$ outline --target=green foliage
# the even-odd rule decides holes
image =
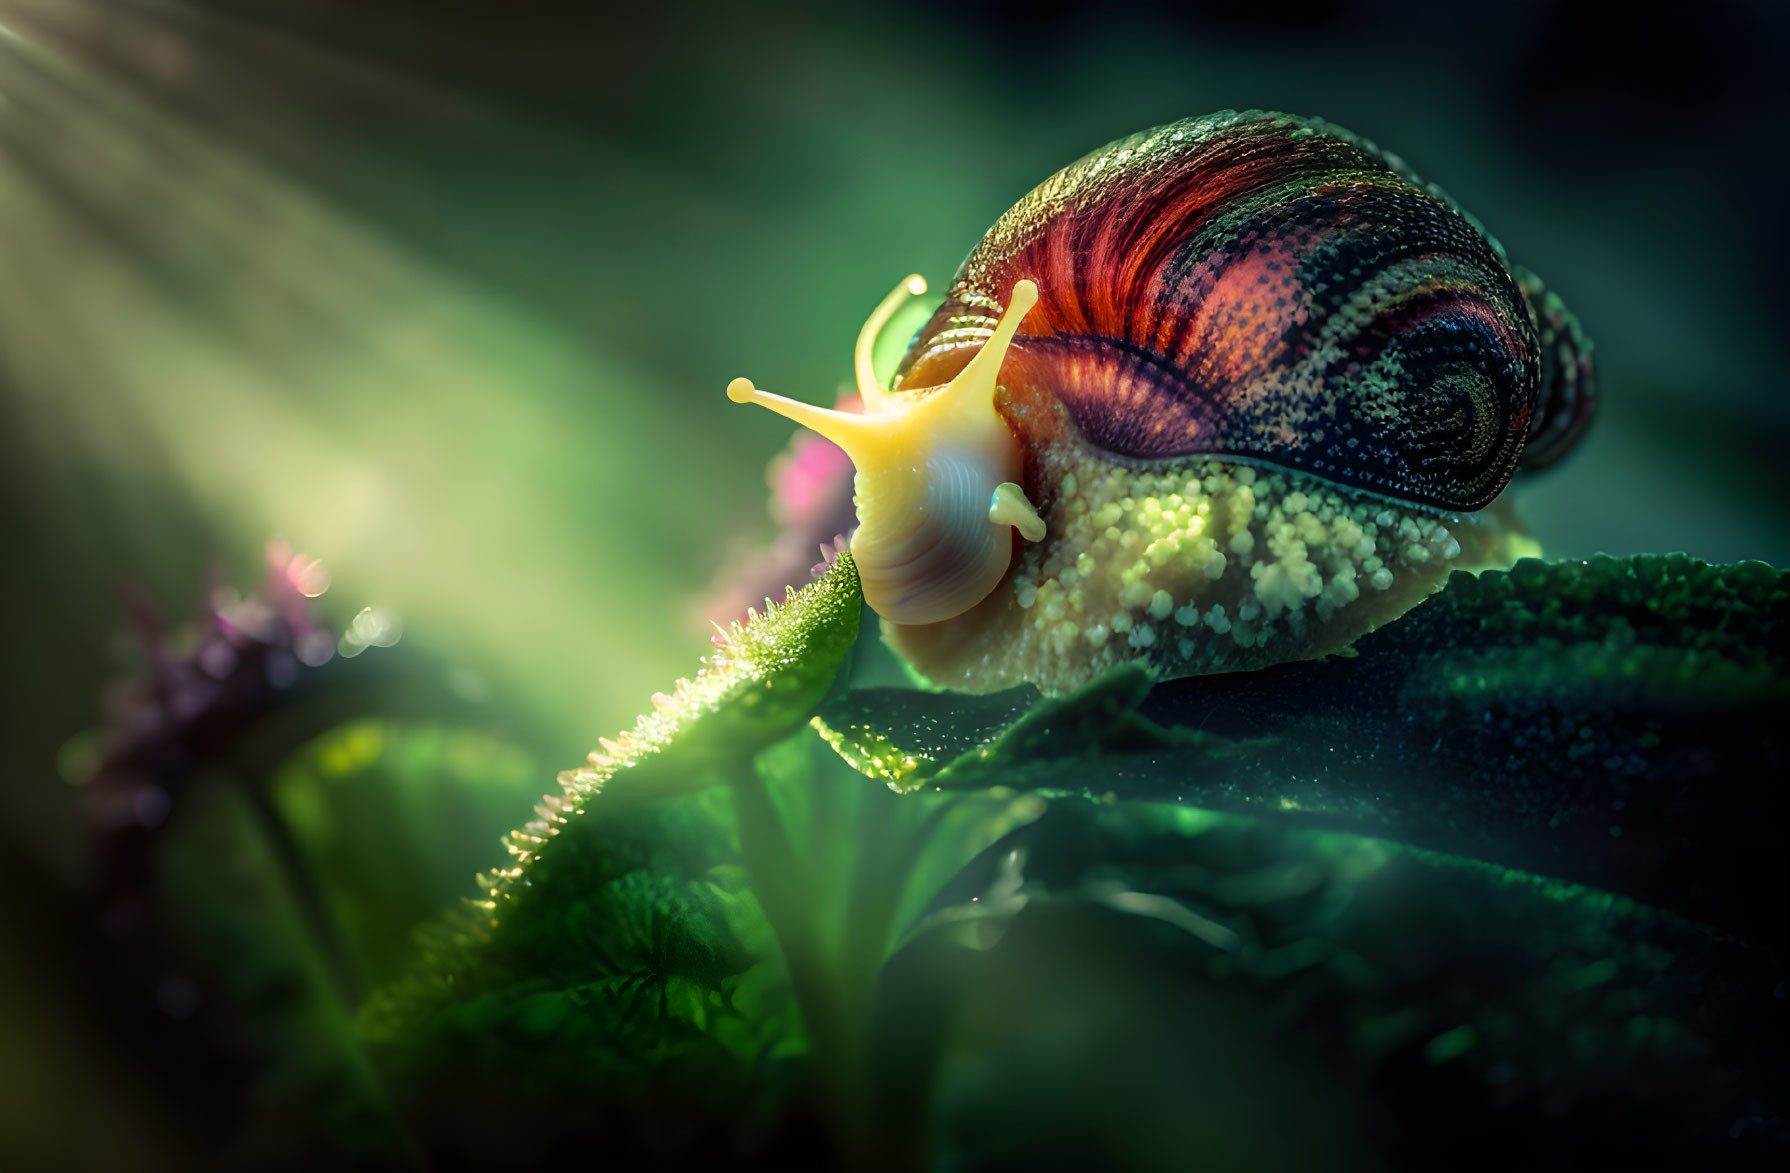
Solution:
[[[561,775],[562,791],[537,806],[538,820],[506,837],[514,863],[478,880],[482,898],[445,919],[423,938],[420,961],[406,978],[379,991],[364,1011],[365,1032],[402,1078],[468,1067],[466,1056],[572,1037],[583,1041],[535,1058],[525,1069],[540,1088],[572,1089],[645,1079],[672,1055],[710,1065],[772,1059],[796,1034],[781,993],[759,987],[754,964],[774,951],[755,895],[741,874],[736,833],[725,797],[703,787],[733,778],[760,748],[798,728],[831,685],[855,640],[861,603],[850,555],[842,555],[824,577],[720,640],[702,672],[655,700],[655,709],[581,768]]]
[[[246,1167],[334,1163],[350,1153],[358,1160],[396,1161],[407,1153],[402,1130],[355,1034],[352,1004],[342,986],[330,943],[319,939],[307,906],[311,895],[300,887],[262,810],[243,792],[214,778],[196,789],[162,851],[159,877],[178,938],[187,945],[187,968],[163,982],[162,995],[181,1017],[192,1016],[191,1029],[228,1039],[257,1074],[232,1094],[242,1097],[246,1129],[233,1139],[236,1159]],[[221,1115],[230,1110],[226,1092],[213,1107]],[[309,1127],[293,1128],[293,1120],[308,1121]]]
[[[744,759],[798,727],[832,686],[857,637],[862,598],[850,555],[842,553],[824,576],[742,627],[738,622],[716,639],[717,648],[694,679],[678,679],[672,693],[654,695],[654,709],[616,740],[600,739],[603,749],[590,755],[588,766],[560,774],[561,793],[547,795],[536,809],[538,819],[509,834],[506,841],[515,862],[478,879],[487,896],[478,905],[489,915],[472,940],[476,943],[500,925],[516,902],[552,905],[541,897],[550,880],[586,854],[578,835],[589,801],[603,794],[610,809],[636,798],[662,800],[731,779]]]
[[[397,977],[410,962],[410,933],[438,914],[447,896],[462,890],[467,874],[489,861],[491,840],[538,791],[540,773],[533,757],[515,746],[478,731],[447,726],[364,720],[339,727],[293,754],[274,775],[270,795],[274,809],[289,828],[307,872],[317,878],[318,896],[338,932],[354,989],[363,990]],[[394,827],[432,827],[429,835],[393,834]]]
[[[960,789],[992,785],[1032,785],[1044,778],[1059,778],[1101,754],[1163,750],[1199,739],[1176,737],[1135,713],[1153,683],[1148,669],[1137,663],[1114,667],[1089,686],[1066,697],[1044,698],[1030,685],[981,697],[887,688],[855,690],[831,699],[813,721],[822,738],[854,768],[903,792],[923,786]]]
[[[1713,923],[1780,941],[1788,914],[1774,848],[1782,839],[1785,809],[1779,778],[1790,760],[1779,718],[1790,700],[1790,579],[1760,563],[1720,568],[1673,555],[1552,565],[1526,560],[1509,573],[1455,574],[1444,591],[1341,656],[1245,674],[1175,680],[1149,688],[1139,669],[1118,669],[1075,697],[1040,703],[1030,689],[970,700],[904,692],[847,693],[822,708],[824,731],[843,757],[873,777],[892,779],[889,763],[913,762],[894,784],[1027,786],[1041,791],[1180,802],[1367,834],[1621,891]]]
[[[761,904],[742,867],[732,813],[725,791],[707,790],[651,803],[599,808],[531,861],[518,896],[489,930],[481,907],[448,917],[420,938],[417,965],[408,977],[377,992],[361,1013],[362,1033],[428,1147],[462,1148],[452,1106],[475,1104],[490,1124],[464,1141],[466,1161],[498,1160],[520,1134],[547,1155],[571,1139],[552,1121],[576,1118],[607,1136],[613,1151],[644,1159],[675,1159],[681,1144],[705,1143],[680,1131],[676,1120],[720,1122],[750,1119],[789,1096],[796,1080],[788,1064],[801,1054],[803,1033]]]
[[[575,1109],[587,1123],[593,1096],[618,1112],[605,1128],[615,1151],[640,1160],[694,1159],[688,1144],[782,1150],[777,1115],[815,1096],[846,1144],[862,1143],[867,1027],[876,978],[900,931],[975,852],[1044,808],[1039,798],[1011,793],[909,798],[866,787],[813,737],[793,737],[836,678],[856,635],[859,597],[848,557],[828,575],[730,635],[705,672],[658,701],[655,713],[564,780],[564,798],[541,808],[542,821],[509,838],[514,866],[479,882],[486,895],[423,933],[415,966],[371,998],[361,1014],[362,1031],[425,1136],[443,1125],[442,1105],[471,1097],[495,1120],[525,1121],[544,1151],[571,1138],[538,1122]],[[661,1129],[667,1119],[711,1120],[707,1137]],[[496,1144],[508,1130],[495,1126],[474,1143]],[[762,1119],[768,1132],[743,1131],[741,1122]]]
[[[1759,1155],[1780,1147],[1782,894],[1781,735],[1770,718],[1785,697],[1786,577],[1773,571],[1663,559],[1607,560],[1465,577],[1347,655],[1232,677],[1156,682],[1140,667],[1117,668],[1077,695],[1044,700],[1028,688],[980,698],[910,689],[872,653],[848,671],[861,606],[847,557],[826,576],[725,638],[711,664],[577,772],[508,840],[511,864],[479,880],[480,895],[420,933],[407,968],[359,1008],[358,1032],[421,1148],[471,1163],[503,1160],[521,1142],[540,1161],[602,1152],[620,1163],[841,1160],[962,1167],[1003,1160],[1148,1166],[1187,1151],[1258,1168],[1363,1167],[1431,1161],[1469,1134],[1490,1154]],[[388,882],[319,804],[338,789],[362,726],[289,767],[275,796],[340,909],[360,882]],[[384,833],[427,839],[401,782]],[[343,913],[352,956],[372,956],[377,922]],[[1269,1127],[1283,1103],[1301,1104],[1301,1129]],[[412,848],[401,866],[429,872],[433,854]]]
[[[934,1159],[960,1168],[1000,1160],[1166,1167],[1177,1135],[1221,1164],[1266,1168],[1385,1168],[1391,1153],[1447,1154],[1473,1134],[1479,1162],[1516,1161],[1544,1152],[1561,1167],[1652,1163],[1663,1153],[1769,1151],[1773,1105],[1785,1087],[1770,995],[1780,972],[1771,953],[1612,894],[1349,834],[1301,829],[1281,821],[1137,801],[1112,805],[1069,800],[996,844],[962,873],[890,965],[892,972],[950,976],[907,1022],[908,1062],[930,1094],[917,1106],[942,1121]],[[1301,1126],[1287,1137],[1263,1126],[1276,1104],[1297,1110]],[[1059,1075],[1042,1085],[1027,1073],[1044,1064]]]

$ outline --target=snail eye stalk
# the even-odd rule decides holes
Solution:
[[[1038,300],[1038,288],[1030,279],[1016,282],[1007,306],[987,343],[947,385],[894,396],[877,384],[869,359],[874,337],[907,299],[926,289],[918,275],[909,277],[876,308],[860,333],[856,348],[856,369],[865,412],[844,412],[801,402],[757,388],[749,378],[736,378],[727,386],[727,395],[735,403],[755,403],[814,431],[843,448],[862,477],[874,475],[895,464],[911,462],[912,453],[932,450],[944,444],[992,447],[1012,440],[993,405],[999,372],[1020,323]]]
[[[912,298],[927,293],[927,283],[918,273],[908,277],[879,304],[861,329],[856,343],[854,357],[858,389],[867,413],[875,414],[886,410],[887,392],[876,378],[872,361],[872,351],[876,340],[901,307]]]

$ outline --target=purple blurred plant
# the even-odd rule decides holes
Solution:
[[[93,768],[85,787],[91,817],[101,831],[118,831],[133,825],[152,831],[168,817],[175,790],[194,769],[217,763],[240,747],[242,729],[276,705],[306,669],[321,667],[336,654],[337,637],[319,625],[310,601],[328,589],[329,573],[321,562],[295,553],[282,541],[267,546],[267,569],[259,589],[245,597],[236,595],[214,569],[207,597],[194,619],[190,636],[174,633],[140,587],[126,585],[123,600],[143,669],[109,690]]]
[[[202,1147],[225,1139],[265,1154],[360,1143],[369,1135],[400,1148],[352,1042],[321,1029],[358,1002],[363,977],[318,869],[324,865],[290,825],[273,792],[284,762],[326,732],[355,719],[463,718],[466,705],[438,664],[410,656],[358,656],[366,648],[397,643],[401,626],[389,610],[366,607],[340,636],[322,622],[313,602],[331,582],[325,566],[278,541],[268,544],[262,581],[244,595],[231,589],[216,569],[190,623],[169,623],[139,587],[122,590],[137,667],[106,693],[101,728],[71,741],[64,755],[64,776],[80,785],[92,867],[82,897],[83,948],[91,949],[110,1031],[152,1061],[166,1103]],[[329,1163],[295,1157],[295,1167]]]
[[[177,814],[194,780],[214,772],[242,790],[282,866],[339,981],[346,981],[327,915],[288,832],[270,806],[265,783],[293,742],[318,732],[316,720],[297,720],[272,737],[263,736],[271,716],[293,703],[311,675],[337,657],[338,637],[322,626],[310,602],[330,585],[326,567],[276,540],[266,547],[266,570],[257,589],[239,596],[214,568],[206,597],[186,631],[172,628],[140,587],[128,583],[121,589],[139,669],[107,690],[102,727],[92,736],[85,762],[74,766],[94,847],[98,947],[124,999],[171,1026],[194,1017],[201,1010],[203,981],[193,975],[178,936],[166,923],[157,867],[163,829]]]

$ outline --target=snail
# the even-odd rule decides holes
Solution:
[[[1453,569],[1505,565],[1533,548],[1500,495],[1517,472],[1554,462],[1585,431],[1595,401],[1590,345],[1562,304],[1445,195],[1370,143],[1318,120],[1252,110],[1184,120],[1111,143],[1051,176],[1002,216],[969,255],[884,389],[871,366],[872,342],[924,281],[909,277],[867,320],[854,355],[863,412],[840,412],[786,399],[735,378],[728,397],[765,406],[837,443],[854,462],[858,526],[849,543],[868,605],[882,617],[885,640],[936,685],[984,692],[1030,681],[1048,693],[1072,690],[1121,660],[1145,660],[1166,676],[1245,669],[1336,652],[1434,592]]]

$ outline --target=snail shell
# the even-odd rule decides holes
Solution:
[[[1338,650],[1436,589],[1453,568],[1506,563],[1525,550],[1494,502],[1518,469],[1556,460],[1585,429],[1594,402],[1590,347],[1563,306],[1446,197],[1368,143],[1318,121],[1265,112],[1227,112],[1146,131],[1107,146],[1052,176],[1002,216],[970,255],[884,392],[869,371],[868,346],[905,291],[881,306],[858,343],[864,415],[842,415],[779,399],[736,379],[729,395],[762,402],[840,442],[858,469],[853,553],[890,643],[935,682],[978,692],[1030,681],[1051,692],[1075,688],[1120,659],[1146,659],[1168,675],[1246,668]]]

